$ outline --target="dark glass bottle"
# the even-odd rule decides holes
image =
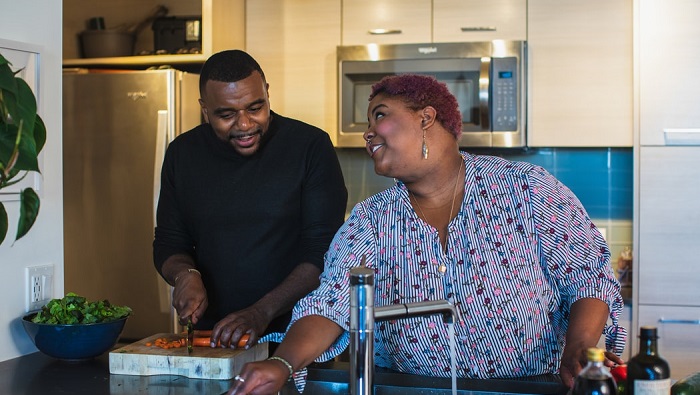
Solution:
[[[627,364],[627,395],[639,394],[650,395],[666,395],[670,394],[671,381],[670,380],[670,370],[667,362],[659,356],[657,341],[657,327],[646,326],[640,328],[640,333],[639,337],[640,341],[639,353],[630,359]]]
[[[603,364],[604,358],[604,354],[603,350],[596,348],[588,348],[587,353],[588,363],[581,371],[575,380],[572,395],[617,395],[617,388],[615,382],[607,367]]]

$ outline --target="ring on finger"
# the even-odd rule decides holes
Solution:
[[[245,379],[243,379],[240,375],[236,375],[234,378],[234,380],[238,381],[242,383],[246,382],[245,381]]]

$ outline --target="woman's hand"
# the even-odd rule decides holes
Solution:
[[[572,389],[576,377],[587,363],[587,347],[580,345],[578,347],[574,346],[570,346],[567,344],[562,355],[560,370],[560,375],[563,383]],[[606,350],[604,354],[605,355],[604,366],[611,367],[624,364],[624,362],[620,357],[613,353]]]
[[[242,394],[260,395],[275,394],[282,389],[289,376],[289,370],[281,362],[274,360],[265,360],[265,361],[246,363],[238,376],[234,380],[234,384],[228,393],[229,395]]]

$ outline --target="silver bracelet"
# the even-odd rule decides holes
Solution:
[[[201,278],[201,272],[194,268],[189,268],[188,267],[187,272],[177,276],[174,280],[173,285],[174,285],[177,283],[178,279],[182,277],[184,274],[193,273],[197,273]]]
[[[281,357],[277,356],[272,356],[274,357],[270,357],[266,360],[276,360],[282,362],[287,368],[289,372],[289,376],[287,380],[288,381],[292,381],[294,372],[294,370],[291,364],[285,359]]]

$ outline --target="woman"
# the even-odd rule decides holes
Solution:
[[[574,194],[541,167],[489,156],[475,156],[459,151],[458,143],[462,121],[456,100],[443,84],[431,77],[415,75],[388,76],[373,86],[368,109],[369,126],[364,136],[377,173],[397,180],[394,186],[359,203],[334,238],[326,257],[320,287],[296,304],[292,324],[273,359],[245,365],[230,394],[276,392],[292,374],[315,360],[323,362],[341,353],[349,344],[349,268],[359,265],[360,257],[366,256],[367,266],[375,270],[375,306],[445,299],[453,303],[460,314],[457,324],[457,376],[469,378],[518,377],[560,372],[563,382],[571,387],[575,376],[585,364],[585,349],[594,346],[605,332],[609,363],[619,363],[627,331],[616,324],[623,305],[619,285],[609,265],[610,254],[607,245]],[[447,327],[437,315],[377,323],[375,331],[375,365],[413,374],[450,377],[449,337]],[[607,317],[612,318],[612,325],[606,326]]]

